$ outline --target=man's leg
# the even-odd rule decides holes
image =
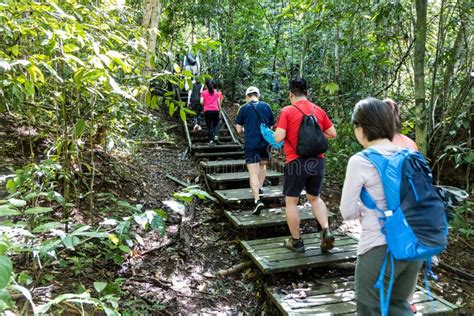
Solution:
[[[310,194],[306,194],[308,202],[312,205],[311,206],[312,212],[315,217],[321,226],[322,229],[327,229],[329,225],[328,224],[327,208],[325,203],[324,202],[319,196],[320,195],[316,196]]]
[[[284,180],[283,193],[285,196],[285,206],[286,220],[292,237],[284,241],[285,247],[296,252],[304,252],[305,250],[303,241],[300,235],[300,219],[297,207],[300,195],[304,185],[304,175],[300,167],[300,162],[297,160],[291,162],[285,166],[284,175]]]
[[[255,203],[259,200],[259,186],[260,188],[259,179],[259,164],[258,162],[256,163],[247,163],[247,168],[249,173],[249,177],[250,187],[251,188]]]
[[[295,197],[287,196],[285,198],[286,209],[285,207],[286,217],[287,223],[291,234],[293,238],[293,239],[297,240],[300,239],[300,219],[299,214],[297,208],[299,197]]]
[[[263,187],[266,175],[266,168],[268,161],[264,160],[261,160],[259,163],[258,173],[259,189],[263,189],[261,188]]]

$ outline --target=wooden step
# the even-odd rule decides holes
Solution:
[[[244,211],[234,211],[226,210],[225,213],[226,217],[239,229],[246,229],[262,227],[283,225],[287,225],[285,213],[285,208],[271,208],[269,209],[263,209],[260,215],[253,215],[252,210]],[[299,205],[298,208],[301,222],[311,221],[315,219],[310,206]],[[328,211],[328,216],[331,217],[335,215]]]
[[[233,203],[250,202],[254,200],[251,190],[248,188],[244,188],[240,189],[220,190],[214,191],[219,200],[224,203],[229,203],[229,204]],[[261,200],[270,199],[275,199],[284,197],[281,186],[271,186],[263,188],[263,196],[261,196]],[[302,195],[307,194],[303,189]]]
[[[191,139],[193,143],[200,143],[207,142],[208,138],[208,136],[207,135],[203,136],[196,136],[191,133]],[[232,137],[228,136],[219,136],[219,141],[224,142],[231,142],[233,141]]]
[[[302,253],[297,253],[284,247],[282,242],[289,237],[287,236],[247,241],[241,241],[241,245],[253,261],[260,269],[265,274],[288,271],[304,268],[309,268],[326,265],[333,263],[352,261],[356,259],[357,240],[350,236],[342,234],[334,233],[336,239],[334,248],[328,253],[322,253],[320,249],[320,233],[302,234],[305,245],[306,252]]]
[[[232,173],[216,173],[208,174],[206,175],[208,179],[212,182],[219,183],[230,182],[234,182],[249,181],[249,173],[247,172],[236,172]],[[271,170],[267,170],[266,175],[266,179],[270,180],[274,179],[278,179],[284,175],[282,173]]]
[[[264,287],[267,294],[283,315],[295,315],[308,314],[317,315],[321,314],[328,315],[356,315],[357,311],[355,299],[355,286],[353,277],[340,277],[336,278],[321,279],[314,283],[310,283],[304,288],[300,288],[289,291],[282,291],[278,288],[268,286]],[[417,315],[456,315],[457,306],[450,303],[438,296],[433,295],[433,301],[430,300],[426,290],[418,286],[413,298],[418,310]],[[302,291],[306,296],[300,299]]]
[[[213,172],[219,170],[224,170],[224,173],[226,170],[230,171],[234,171],[237,169],[246,168],[246,164],[244,159],[236,159],[232,160],[225,160],[205,161],[201,161],[200,164],[207,172],[211,171]]]
[[[211,146],[210,144],[206,143],[197,143],[192,145],[192,150],[198,152],[222,152],[236,150],[242,150],[243,146],[239,144],[232,143],[216,144]]]
[[[195,152],[193,156],[197,159],[207,159],[209,160],[227,158],[243,158],[244,154],[243,150],[237,150],[239,151],[219,152]]]

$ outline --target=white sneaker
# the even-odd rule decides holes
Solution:
[[[200,130],[200,126],[197,124],[196,123],[193,129],[193,132],[197,132],[196,131]]]
[[[198,126],[198,131],[202,131],[202,129],[200,125],[196,125]]]

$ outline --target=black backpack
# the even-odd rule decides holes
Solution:
[[[303,114],[303,116],[298,132],[298,139],[296,149],[296,153],[300,156],[306,158],[315,157],[326,152],[328,148],[328,144],[327,140],[322,131],[318,123],[316,116],[312,113],[307,115],[300,109],[297,106],[293,105],[297,109]]]
[[[197,61],[196,59],[191,52],[188,52],[186,56],[187,60],[187,64],[192,66],[196,65]]]

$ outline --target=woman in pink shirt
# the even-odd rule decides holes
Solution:
[[[386,98],[382,101],[385,102],[391,108],[394,115],[396,126],[396,131],[391,142],[398,146],[403,148],[407,148],[415,151],[419,151],[416,144],[413,140],[406,136],[400,133],[401,131],[401,120],[399,107],[397,103],[393,100],[389,98]]]
[[[218,132],[220,116],[221,104],[223,97],[222,93],[215,88],[215,83],[211,80],[207,79],[205,83],[206,88],[201,94],[201,103],[203,106],[208,135],[208,138],[210,145],[215,145],[213,144],[219,142],[218,136]]]

